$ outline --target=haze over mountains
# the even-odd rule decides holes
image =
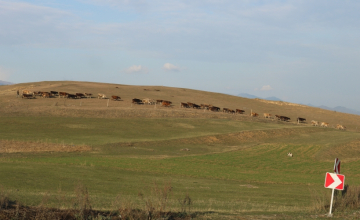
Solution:
[[[13,83],[5,81],[0,80],[0,85],[12,85]]]
[[[342,106],[337,106],[333,108],[327,106],[321,105],[322,106],[317,106],[310,104],[305,104],[312,107],[322,108],[323,109],[340,112],[352,114],[360,115],[360,111],[352,109],[347,108]],[[237,95],[245,98],[255,99],[256,98],[268,100],[273,101],[284,101],[278,98],[273,96],[271,97],[263,98],[253,95],[246,93],[241,93]],[[298,103],[301,104],[303,103]]]

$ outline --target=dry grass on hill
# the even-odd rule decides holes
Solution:
[[[90,151],[91,147],[84,145],[75,145],[59,144],[43,142],[29,142],[31,141],[25,142],[9,140],[0,140],[0,153],[8,153],[29,152],[75,152]]]
[[[336,112],[292,103],[282,102],[268,101],[257,99],[250,99],[223,94],[189,89],[158,86],[134,86],[87,82],[63,81],[55,81],[53,82],[39,82],[27,83],[4,86],[0,86],[0,112],[4,115],[27,115],[51,116],[84,117],[102,117],[106,118],[117,117],[151,117],[155,118],[166,117],[193,118],[193,117],[212,118],[240,118],[240,117],[221,112],[213,113],[207,111],[195,109],[186,109],[180,108],[180,102],[191,102],[199,104],[211,104],[223,108],[238,109],[242,109],[246,111],[248,117],[251,111],[258,113],[261,120],[263,113],[275,114],[290,117],[292,122],[295,123],[297,117],[302,117],[307,119],[308,124],[313,120],[330,123],[330,127],[334,128],[338,123],[346,126],[348,130],[355,130],[360,129],[360,116],[349,114]],[[26,99],[16,98],[16,89],[27,89],[33,91],[49,91],[53,90],[71,93],[92,93],[94,98],[90,99],[77,99],[73,100],[60,98],[46,98]],[[173,102],[173,106],[169,108],[158,106],[134,105],[130,102],[134,98],[144,98],[168,100]],[[108,99],[96,99],[98,93],[103,93],[108,97],[115,95],[120,96],[123,101],[109,101],[109,107],[107,107]],[[246,120],[242,115],[242,120]]]

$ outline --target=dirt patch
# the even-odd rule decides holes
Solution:
[[[24,142],[20,141],[4,140],[0,140],[0,153],[8,153],[29,152],[75,152],[90,151],[91,147],[84,145],[74,145],[60,144],[41,142]]]

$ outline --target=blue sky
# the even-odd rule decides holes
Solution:
[[[262,97],[274,96],[290,102],[319,105],[325,105],[332,107],[339,105],[360,110],[359,86],[360,76],[358,72],[360,65],[360,2],[354,1],[303,0],[291,1],[281,0],[245,1],[209,0],[181,0],[167,1],[151,0],[47,0],[17,1],[0,0],[0,79],[16,83],[35,81],[60,80],[72,80],[117,83],[135,85],[158,85],[189,88],[231,94],[248,93]]]

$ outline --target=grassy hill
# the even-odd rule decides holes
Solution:
[[[358,170],[360,166],[360,135],[357,131],[360,116],[335,112],[288,103],[249,99],[221,94],[187,89],[156,86],[131,86],[112,84],[64,81],[60,82],[38,82],[5,86],[0,87],[0,184],[2,188],[0,195],[4,194],[26,205],[37,206],[42,203],[49,207],[74,208],[77,185],[82,184],[88,188],[93,209],[110,210],[118,209],[120,204],[127,207],[145,209],[151,200],[156,205],[161,196],[158,192],[170,185],[171,192],[167,202],[167,210],[180,211],[184,209],[183,199],[189,196],[193,201],[190,212],[195,213],[197,219],[261,218],[283,219],[294,218],[313,218],[323,216],[328,210],[317,208],[318,201],[328,204],[331,191],[323,187],[325,172],[332,172],[334,157],[342,159],[342,173],[346,175],[346,183],[352,186],[360,185]],[[108,96],[119,95],[123,101],[109,101],[105,99],[78,99],[48,98],[26,99],[16,98],[17,89],[26,89],[34,91],[55,91],[91,93],[104,93]],[[245,109],[246,115],[235,115],[219,112],[211,112],[200,109],[180,109],[180,102],[206,103],[221,107]],[[334,125],[339,122],[349,129],[343,132],[332,128],[313,127],[308,124],[297,124],[294,120],[298,116],[313,120],[324,121]],[[174,103],[172,108],[150,105],[132,105],[131,98],[146,98],[170,100]],[[293,122],[285,122],[248,116],[251,110],[260,114],[269,113],[289,116]],[[293,152],[294,158],[287,157],[287,152]],[[344,217],[344,213],[334,213],[339,217]]]

